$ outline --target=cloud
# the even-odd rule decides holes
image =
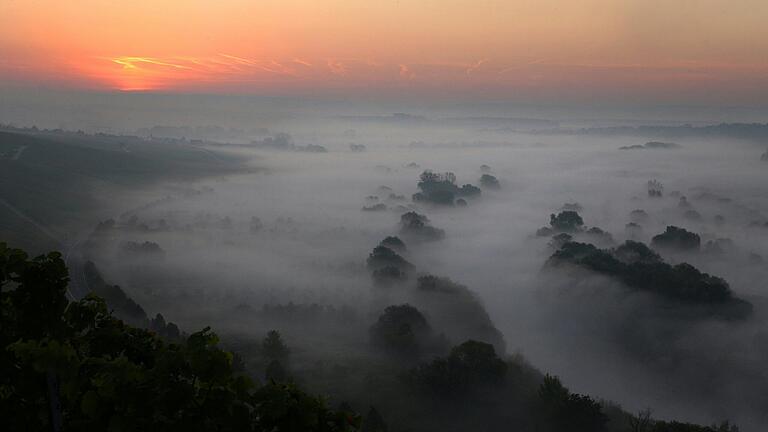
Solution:
[[[171,63],[154,58],[148,57],[120,57],[111,59],[113,62],[123,66],[124,69],[137,69],[142,64],[170,67],[180,69],[191,69],[190,67],[178,64]]]
[[[348,72],[346,65],[340,61],[333,59],[327,59],[327,65],[329,69],[333,74],[341,76],[346,76]]]
[[[489,60],[487,59],[482,59],[472,64],[465,71],[466,75],[470,75],[477,70],[485,63]]]
[[[313,64],[305,60],[298,58],[294,58],[293,57],[292,62],[306,67],[313,67]]]
[[[399,75],[403,78],[410,80],[414,78],[416,76],[414,72],[410,70],[409,66],[404,64],[400,64],[399,67]]]

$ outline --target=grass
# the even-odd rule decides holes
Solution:
[[[105,185],[116,192],[138,190],[166,180],[183,181],[246,170],[246,161],[238,157],[197,148],[182,142],[148,142],[135,137],[42,132],[28,133],[0,131],[0,153],[11,154],[21,147],[27,147],[18,159],[0,158],[0,198],[31,219],[54,232],[63,233],[86,222],[92,225],[101,205],[94,192],[97,186],[103,190]],[[35,226],[4,206],[0,206],[0,236],[20,247],[36,249],[42,244],[48,243]]]

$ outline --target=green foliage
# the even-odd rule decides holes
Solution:
[[[400,223],[401,227],[401,234],[408,236],[413,239],[430,241],[439,240],[443,238],[445,234],[443,230],[431,226],[429,219],[425,216],[412,211],[401,215],[401,219]]]
[[[403,356],[418,356],[421,346],[431,334],[431,329],[425,318],[419,310],[407,304],[388,306],[369,331],[372,344],[385,350]]]
[[[647,430],[650,432],[737,432],[739,431],[738,427],[727,422],[724,422],[718,425],[708,426],[703,426],[689,423],[685,423],[674,421],[669,422],[661,421],[655,421],[652,426]]]
[[[406,246],[404,242],[400,238],[396,236],[388,236],[381,241],[379,245],[399,252],[403,252],[406,250]]]
[[[664,262],[659,256],[641,243],[629,241],[618,248],[609,250],[600,249],[590,244],[572,242],[566,243],[552,255],[548,263],[552,265],[571,263],[599,273],[617,278],[630,288],[640,291],[650,292],[683,304],[708,306],[713,308],[712,312],[727,318],[743,319],[750,314],[752,308],[750,303],[734,297],[727,282],[720,278],[704,273],[687,263],[678,264],[673,266]]]
[[[371,206],[365,206],[360,210],[370,212],[383,211],[387,210],[387,206],[382,203],[378,203]]]
[[[93,262],[87,261],[83,267],[83,272],[87,285],[93,293],[105,299],[106,303],[112,310],[115,316],[135,326],[146,326],[148,322],[148,317],[144,309],[128,296],[120,286],[107,283]],[[152,329],[157,331],[159,327]]]
[[[265,377],[268,381],[281,382],[288,382],[290,379],[288,372],[285,368],[280,362],[276,360],[272,360],[267,366],[265,372]]]
[[[432,275],[422,275],[417,280],[417,285],[413,297],[414,304],[418,305],[429,317],[433,326],[443,332],[452,341],[478,340],[492,344],[498,353],[504,353],[506,348],[503,336],[495,326],[482,303],[470,289],[449,279]]]
[[[596,242],[599,244],[613,244],[613,238],[611,234],[603,230],[598,227],[590,227],[585,233],[591,240]]]
[[[162,314],[158,313],[155,318],[151,320],[149,325],[149,329],[155,332],[160,336],[168,340],[173,341],[177,341],[181,339],[181,332],[176,324],[171,322],[167,323],[166,322]]]
[[[487,386],[496,387],[501,385],[507,371],[507,364],[497,356],[493,346],[486,343],[470,340],[454,348],[446,358],[438,358],[429,363],[423,364],[411,371],[408,376],[408,380],[417,387],[439,397],[455,397],[466,396],[468,392]]]
[[[603,413],[600,405],[588,396],[572,393],[564,387],[557,377],[546,375],[539,389],[538,393],[542,417],[539,422],[544,431],[598,432],[605,430],[607,418]]]
[[[701,240],[699,235],[675,226],[667,226],[664,233],[657,235],[652,238],[651,244],[655,247],[679,250],[680,251],[698,251],[700,248]]]
[[[455,174],[449,172],[440,174],[427,170],[420,175],[420,180],[418,184],[419,192],[413,195],[413,200],[426,202],[435,204],[453,206],[456,197],[473,197],[481,195],[481,190],[477,187],[470,184],[466,184],[460,187],[455,184],[456,180]]]
[[[641,242],[628,240],[623,244],[613,250],[612,255],[617,259],[626,264],[639,263],[653,264],[663,262],[663,261],[660,255]]]
[[[555,249],[560,249],[564,245],[569,242],[573,241],[573,236],[569,234],[565,233],[560,233],[553,236],[551,242],[548,244]]]
[[[236,373],[233,367],[233,355],[218,348],[218,337],[208,328],[192,334],[181,344],[168,343],[150,331],[129,326],[112,316],[103,300],[93,295],[69,304],[65,295],[67,272],[61,256],[55,253],[30,259],[22,252],[0,244],[0,371],[0,415],[7,430],[44,430],[52,428],[52,419],[61,419],[64,430],[93,431],[338,431],[356,430],[360,420],[354,415],[329,410],[321,399],[308,395],[290,384],[269,383],[259,387],[246,376]]]
[[[387,266],[376,269],[372,272],[372,277],[375,283],[383,286],[390,285],[396,283],[405,281],[407,278],[407,274],[403,271],[396,267],[390,266]]]
[[[480,196],[482,192],[481,189],[473,185],[469,184],[464,184],[460,189],[458,193],[459,196],[467,197],[471,197]]]
[[[558,213],[557,215],[553,214],[550,215],[550,225],[553,230],[560,232],[575,232],[581,230],[584,224],[584,222],[580,215],[575,211],[569,210]]]
[[[455,184],[456,178],[453,173],[447,173],[439,174],[426,170],[420,176],[420,180],[417,187],[422,191],[413,196],[414,201],[423,201],[443,205],[453,205],[455,197],[459,192],[459,188]]]
[[[367,258],[366,263],[369,269],[376,270],[386,267],[393,267],[401,271],[409,271],[413,269],[413,265],[387,246],[376,246]]]
[[[500,189],[500,184],[498,180],[495,176],[488,174],[483,174],[480,179],[480,183],[482,187],[490,189]]]
[[[283,341],[280,333],[275,330],[270,330],[262,343],[261,351],[263,356],[270,361],[276,361],[284,363],[287,362],[290,351],[286,344]]]
[[[67,271],[60,255],[54,253],[30,259],[25,253],[0,243],[0,414],[4,430],[51,430],[54,419],[61,418],[62,430],[91,431],[315,431],[330,432],[359,430],[361,419],[346,409],[330,410],[322,399],[303,392],[289,378],[283,365],[289,353],[277,331],[266,336],[262,352],[270,357],[266,384],[260,385],[242,374],[242,360],[218,347],[218,337],[208,328],[170,342],[151,330],[132,327],[111,315],[106,302],[93,294],[73,303],[66,300]],[[362,382],[361,392],[344,394],[344,399],[375,404],[397,430],[502,430],[508,428],[524,431],[602,431],[605,423],[600,405],[587,396],[573,394],[551,377],[540,386],[540,374],[521,362],[502,360],[493,345],[470,340],[452,349],[448,355],[410,370],[405,381],[397,372],[403,365],[366,363],[364,381],[360,369],[344,369],[343,374]],[[475,326],[475,316],[484,314],[466,288],[442,278],[424,277],[414,293],[447,310],[448,318],[470,317],[466,326]],[[651,422],[654,432],[736,432],[735,427],[725,424],[710,428],[674,422]],[[393,312],[391,322],[408,324],[410,330],[399,334],[415,334],[427,324],[423,316],[406,309]],[[361,428],[373,432],[387,431],[387,425],[377,409],[370,409]],[[586,246],[571,251],[575,257],[598,249]],[[160,314],[152,321],[159,327],[165,320]]]

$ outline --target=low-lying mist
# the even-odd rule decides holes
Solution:
[[[453,305],[414,297],[406,290],[425,274],[448,278],[468,290],[501,334],[507,354],[521,353],[533,366],[558,376],[574,390],[614,401],[632,413],[649,407],[657,417],[708,423],[730,419],[749,432],[767,424],[768,348],[765,313],[768,248],[768,195],[765,189],[766,164],[759,159],[763,149],[750,142],[722,139],[675,139],[676,146],[633,147],[651,140],[635,137],[511,132],[503,128],[446,123],[423,124],[409,118],[338,118],[302,127],[270,129],[226,146],[214,137],[194,143],[206,150],[246,157],[254,170],[243,174],[217,176],[196,182],[160,184],[130,202],[112,202],[119,214],[103,216],[113,220],[87,236],[85,250],[109,282],[119,285],[152,316],[158,312],[189,331],[210,324],[243,353],[257,345],[267,330],[279,329],[297,357],[294,367],[311,371],[319,360],[332,364],[366,356],[370,327],[388,305],[408,303],[422,306],[428,320],[454,345],[463,342],[449,330]],[[734,296],[752,303],[753,312],[741,320],[682,311],[654,294],[630,289],[615,278],[580,269],[564,269],[546,264],[559,245],[542,227],[550,227],[550,215],[574,209],[584,221],[573,240],[609,249],[630,240],[646,243],[672,225],[699,234],[701,246],[692,251],[654,248],[668,264],[686,263],[728,282]],[[407,248],[398,253],[414,266],[408,280],[377,284],[365,262],[372,250],[387,236],[400,236]],[[483,193],[465,198],[466,206],[412,199],[424,170],[455,174],[455,185],[478,185]],[[441,239],[410,235],[402,229],[401,216],[411,210],[427,217],[429,225],[445,232]],[[264,140],[280,132],[289,134],[285,145]],[[498,178],[498,187],[480,184],[483,174]],[[651,196],[648,189],[658,188],[661,196]],[[476,319],[453,315],[455,321]]]

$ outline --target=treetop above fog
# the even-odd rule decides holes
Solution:
[[[417,186],[421,190],[412,197],[415,202],[424,202],[443,205],[453,206],[457,197],[471,198],[481,195],[481,189],[471,184],[465,184],[460,187],[456,185],[456,176],[453,172],[437,173],[427,170],[421,173]]]
[[[743,319],[751,314],[752,304],[734,296],[727,282],[720,278],[701,272],[690,264],[682,263],[673,266],[663,261],[661,257],[642,243],[627,240],[623,245],[613,249],[600,249],[590,244],[574,242],[565,243],[548,259],[548,265],[556,267],[568,263],[618,279],[631,289],[641,291],[649,292],[682,305],[703,306],[708,308],[709,313],[729,319]]]
[[[169,343],[151,331],[129,326],[112,316],[103,300],[91,294],[77,302],[69,302],[66,297],[68,274],[61,254],[55,252],[30,259],[25,253],[0,243],[0,368],[0,413],[6,430],[88,430],[165,431],[206,432],[211,430],[230,431],[310,431],[335,432],[356,430],[360,419],[354,414],[329,410],[321,398],[306,394],[291,384],[268,383],[260,386],[233,368],[233,354],[218,348],[218,337],[209,328],[193,333],[180,343]]]
[[[651,244],[655,247],[666,249],[671,249],[681,251],[698,251],[700,248],[701,240],[699,235],[697,234],[675,226],[667,226],[664,233],[657,235],[652,238]]]

